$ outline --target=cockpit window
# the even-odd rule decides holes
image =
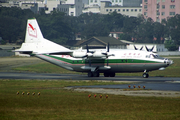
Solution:
[[[158,58],[160,56],[153,54],[149,54],[151,55],[146,55],[146,58]]]

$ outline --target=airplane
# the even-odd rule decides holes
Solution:
[[[151,50],[153,50],[153,48],[151,49],[145,48],[149,50],[147,51],[142,51],[142,48],[140,49],[135,48],[135,50],[121,49],[110,49],[109,44],[109,42],[106,48],[107,49],[89,49],[87,44],[85,49],[71,50],[61,45],[55,43],[51,41],[44,38],[42,34],[36,19],[32,18],[27,20],[26,34],[25,41],[21,46],[19,49],[13,51],[15,52],[19,52],[23,54],[28,54],[36,57],[51,63],[68,70],[87,73],[88,77],[99,77],[100,73],[104,73],[104,77],[115,77],[116,72],[117,73],[121,73],[128,72],[126,73],[137,72],[143,72],[142,78],[148,78],[149,76],[148,72],[155,70],[163,70],[167,67],[174,63],[173,62],[173,61],[159,56]]]

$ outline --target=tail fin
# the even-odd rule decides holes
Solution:
[[[42,41],[44,37],[43,36],[39,27],[38,23],[37,23],[36,19],[28,19],[27,23],[26,32],[25,43],[37,43]]]
[[[55,53],[62,53],[64,54],[72,52],[72,51],[67,48],[64,47],[60,45],[48,40],[44,38],[42,34],[38,24],[35,18],[31,19],[28,19],[27,24],[26,33],[25,42],[24,42],[19,50],[15,50],[15,52],[20,52],[26,54],[44,54],[48,53],[46,54]]]

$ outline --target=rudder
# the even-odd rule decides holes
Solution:
[[[66,53],[73,52],[70,49],[66,48],[63,46],[55,43],[51,41],[44,38],[42,34],[39,26],[36,19],[34,18],[32,19],[28,19],[27,23],[26,32],[25,42],[22,45],[20,49],[13,51],[15,52],[19,52],[29,54],[33,53],[34,54],[43,54],[48,53],[46,54],[53,53],[60,53],[64,52]]]
[[[34,18],[32,19],[28,19],[27,23],[26,32],[25,43],[36,43],[41,42],[44,38],[42,34],[39,26],[36,19]]]

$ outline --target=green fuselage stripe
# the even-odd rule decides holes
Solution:
[[[65,62],[69,64],[75,65],[82,64],[90,64],[88,63],[95,64],[105,64],[107,63],[107,59],[91,59],[91,61],[90,63],[88,59],[83,60],[82,58],[82,60],[76,59],[78,60],[67,59],[69,58],[56,57],[58,56],[45,55],[45,56],[58,60]],[[146,60],[130,59],[108,59],[108,63],[110,64],[114,64],[117,63],[115,64],[130,63],[159,63],[161,62]]]

